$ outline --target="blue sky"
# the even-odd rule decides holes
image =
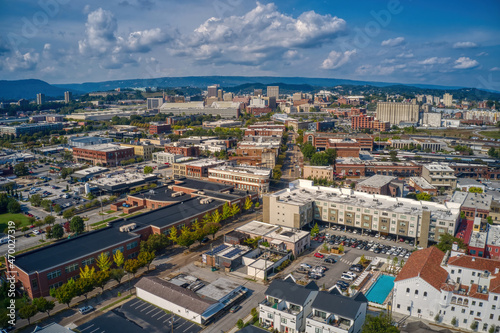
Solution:
[[[51,83],[73,83],[133,78],[150,78],[168,76],[214,75],[246,75],[327,77],[374,81],[462,86],[500,91],[500,1],[436,1],[360,0],[356,1],[330,0],[255,2],[240,0],[192,0],[174,1],[146,0],[72,1],[68,0],[12,1],[0,0],[0,79],[38,78]]]

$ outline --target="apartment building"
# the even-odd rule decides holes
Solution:
[[[334,179],[334,168],[331,166],[315,166],[305,165],[303,168],[303,178],[308,179],[325,179],[328,181],[333,181]]]
[[[185,162],[179,162],[173,163],[174,170],[173,173],[174,177],[179,177],[202,178],[208,178],[208,169],[224,164],[227,161],[214,159],[207,158],[207,159],[190,160]]]
[[[460,212],[460,203],[447,202],[443,204],[415,200],[360,192],[349,189],[314,186],[312,181],[299,179],[293,182],[289,188],[271,194],[263,195],[263,221],[267,223],[286,226],[294,228],[300,228],[313,222],[321,222],[340,226],[344,228],[353,228],[365,231],[374,231],[384,235],[393,235],[401,238],[415,240],[421,247],[427,247],[430,240],[437,242],[441,234],[447,233],[454,235],[457,229]]]
[[[120,144],[121,147],[126,147],[133,148],[134,152],[134,155],[137,156],[141,157],[145,160],[151,160],[155,147],[154,145],[145,143],[133,144],[135,143],[132,143],[128,144]]]
[[[435,247],[420,250],[413,253],[395,280],[393,303],[393,311],[403,314],[434,321],[437,315],[439,321],[448,324],[454,322],[455,326],[461,329],[487,332],[492,326],[498,328],[493,331],[499,333],[500,315],[498,309],[500,305],[500,261],[470,256],[458,251],[458,247],[455,243],[452,251],[445,254]]]
[[[358,158],[343,158],[337,160],[335,164],[335,172],[339,175],[349,177],[360,177],[376,175],[385,175],[403,177],[420,176],[422,172],[422,166],[413,162],[390,162],[368,161],[364,161]]]
[[[149,133],[153,135],[156,134],[161,134],[170,131],[171,127],[169,124],[157,122],[151,122],[149,125]]]
[[[73,148],[73,158],[76,163],[88,163],[92,165],[109,167],[110,166],[118,166],[122,161],[132,159],[134,156],[134,149],[129,147],[121,147],[117,145],[109,144],[100,144],[96,145],[88,146],[81,148],[77,147]]]
[[[198,147],[181,145],[176,142],[177,143],[173,143],[165,145],[165,152],[180,155],[182,155],[186,157],[195,157],[199,156],[199,149]]]
[[[388,131],[390,128],[390,123],[386,121],[380,121],[374,117],[363,114],[358,115],[351,117],[351,126],[353,130],[367,129],[377,131]]]
[[[323,291],[319,291],[312,304],[312,312],[307,316],[305,333],[360,333],[365,320],[367,308],[367,299],[362,293],[358,293],[352,298],[341,295],[335,287],[329,292]]]
[[[422,177],[428,181],[432,185],[439,189],[443,187],[445,191],[449,192],[453,191],[456,187],[457,183],[457,177],[455,177],[453,169],[446,165],[433,163],[431,164],[427,164],[422,166]]]
[[[164,152],[156,152],[152,154],[152,160],[160,164],[172,164],[176,163],[179,159],[184,158],[184,155],[180,154],[176,154]]]
[[[273,280],[265,293],[265,298],[259,305],[259,323],[282,332],[294,333],[299,332],[316,333],[320,332],[329,333],[360,333],[366,315],[367,301],[363,294],[358,293],[354,298],[339,295],[336,288],[329,292],[321,291],[315,283],[311,282],[305,286],[296,284],[292,276],[284,280]]]
[[[269,188],[271,175],[271,169],[252,166],[243,166],[221,165],[208,169],[208,180],[211,181],[231,185],[240,190],[247,190],[261,194],[269,192]]]
[[[489,215],[492,203],[493,197],[490,195],[483,193],[478,193],[462,192],[456,191],[453,195],[450,201],[461,205],[461,212],[463,212],[467,220],[473,220],[477,217],[483,219],[487,219]]]

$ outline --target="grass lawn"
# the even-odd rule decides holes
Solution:
[[[482,135],[483,135],[490,138],[496,139],[500,139],[500,130],[498,131],[482,131],[478,133]]]
[[[27,216],[21,213],[16,214],[6,213],[4,214],[0,214],[0,232],[3,232],[4,229],[7,228],[9,220],[10,221],[18,220],[22,222],[21,226],[29,226],[29,221]]]

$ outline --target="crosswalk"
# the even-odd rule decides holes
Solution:
[[[351,261],[347,260],[343,258],[341,258],[340,261],[349,265],[351,265],[354,263]]]

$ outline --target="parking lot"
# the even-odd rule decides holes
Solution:
[[[134,298],[121,306],[86,323],[78,327],[78,330],[83,333],[98,333],[115,332],[118,330],[122,333],[145,332],[157,333],[162,332],[191,333],[197,333],[201,331],[202,327],[194,323],[166,311],[140,299]]]
[[[363,255],[367,260],[371,260],[376,257],[387,259],[385,258],[390,257],[392,261],[396,257],[398,262],[407,261],[411,252],[415,247],[403,242],[385,239],[380,239],[380,237],[356,234],[342,231],[323,228],[320,234],[322,236],[311,241],[311,248],[315,249],[312,253],[306,256],[299,257],[295,264],[287,269],[286,274],[293,272],[295,277],[306,281],[313,280],[320,286],[328,289],[336,285],[338,281],[343,281],[345,291],[362,273],[364,269],[352,267],[357,264]],[[343,244],[345,253],[343,255],[331,254],[322,254],[318,252],[326,245],[329,247],[337,247]],[[346,272],[352,275],[352,279],[341,277]],[[334,260],[324,260],[329,258]]]

